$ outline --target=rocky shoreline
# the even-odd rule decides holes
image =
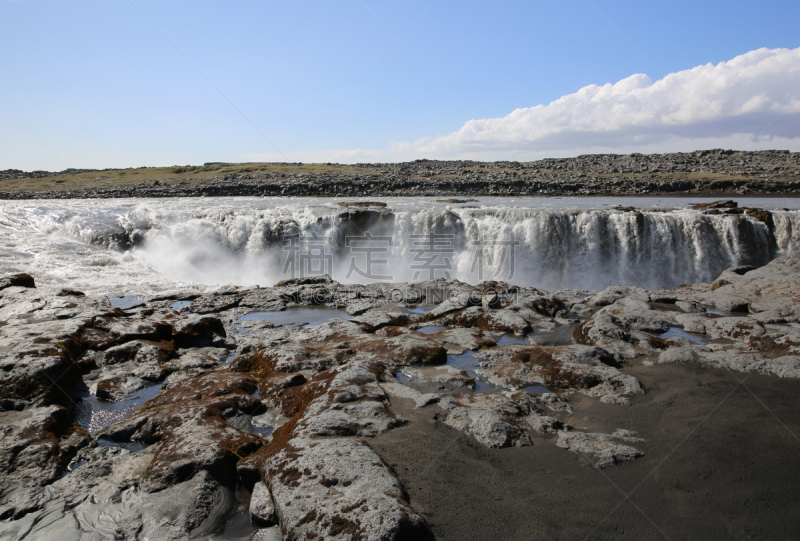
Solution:
[[[560,159],[548,159],[532,162],[491,162],[418,160],[414,162],[387,164],[358,164],[351,167],[356,172],[304,172],[301,164],[271,164],[283,167],[286,172],[255,172],[218,175],[206,181],[189,177],[185,180],[148,180],[146,168],[136,184],[70,189],[41,187],[34,190],[23,187],[13,190],[3,189],[3,182],[18,179],[35,179],[58,175],[57,183],[74,175],[92,171],[72,169],[57,173],[10,170],[0,172],[0,199],[64,199],[87,198],[253,196],[383,197],[392,196],[578,196],[615,195],[786,195],[800,193],[800,154],[777,150],[750,152],[717,149],[687,153],[643,155],[591,155]],[[203,167],[175,166],[174,175],[185,175]]]
[[[727,270],[714,282],[653,291],[631,286],[611,286],[602,291],[544,291],[491,281],[472,287],[454,280],[346,286],[325,276],[290,280],[268,288],[236,288],[211,294],[181,294],[124,303],[67,289],[37,288],[34,277],[19,274],[0,279],[0,537],[7,539],[172,539],[200,538],[273,539],[467,539],[481,531],[506,528],[492,513],[455,520],[457,509],[434,512],[429,494],[438,499],[460,480],[440,477],[434,486],[423,482],[418,456],[456,460],[477,452],[493,457],[473,464],[475,475],[515,457],[528,467],[540,460],[552,462],[588,487],[603,475],[616,476],[672,454],[657,422],[648,425],[636,412],[655,397],[657,418],[675,410],[658,381],[688,382],[697,404],[718,392],[697,371],[743,380],[752,377],[796,387],[800,369],[800,253],[793,252],[761,268],[741,267]],[[800,526],[793,508],[798,476],[783,445],[735,440],[771,463],[785,464],[780,483],[767,475],[748,505],[771,502],[774,519],[754,519],[763,538],[783,537]],[[581,484],[568,487],[546,509],[556,524],[577,521],[562,531],[551,525],[517,538],[566,538],[584,522],[569,500]],[[724,504],[726,494],[715,494],[698,509],[724,509],[725,520],[738,520]],[[595,532],[601,538],[642,538],[637,526],[622,536],[617,528]],[[680,438],[690,437],[706,411],[692,413]],[[771,434],[796,428],[797,416],[777,424]],[[682,514],[673,497],[660,506],[676,518]],[[451,434],[446,448],[432,448],[427,442]],[[733,472],[750,466],[718,455]],[[706,538],[729,538],[729,531],[711,529]],[[579,536],[594,532],[590,523]]]

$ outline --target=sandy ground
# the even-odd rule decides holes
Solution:
[[[597,471],[584,458],[556,447],[554,439],[535,438],[532,447],[493,450],[436,420],[441,411],[437,405],[414,411],[410,402],[395,400],[393,408],[412,422],[372,439],[369,444],[391,465],[407,489],[413,506],[425,517],[439,540],[534,539],[726,539],[745,540],[800,539],[800,381],[684,365],[644,366],[640,362],[624,370],[645,384],[647,393],[634,399],[630,407],[604,404],[576,394],[572,399],[579,412],[560,418],[575,427],[609,433],[620,427],[638,431],[647,441],[631,444],[646,453],[642,459]]]

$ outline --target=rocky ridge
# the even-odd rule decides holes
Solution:
[[[759,269],[740,267],[726,271],[713,283],[653,291],[631,286],[611,286],[602,291],[544,291],[495,282],[475,286],[444,279],[408,284],[342,285],[325,276],[289,280],[271,288],[237,288],[204,295],[170,295],[123,309],[76,291],[37,288],[33,276],[17,275],[0,279],[0,472],[0,537],[12,539],[180,539],[221,535],[231,517],[243,513],[253,525],[251,539],[433,539],[425,518],[416,508],[392,468],[370,445],[371,438],[412,422],[397,413],[399,403],[436,412],[436,421],[485,447],[548,446],[565,450],[564,457],[597,468],[617,467],[642,456],[646,436],[623,427],[606,434],[569,426],[580,396],[623,409],[649,391],[630,371],[686,362],[780,378],[800,378],[800,253],[790,253]],[[319,308],[336,309],[341,317],[315,316]],[[105,408],[128,406],[105,418]],[[271,317],[297,315],[274,325]]]
[[[291,168],[303,164],[273,164],[277,166],[289,166],[289,172],[258,172],[220,175],[209,181],[145,181],[134,185],[84,189],[46,189],[38,191],[10,191],[2,189],[2,181],[23,178],[37,179],[57,174],[44,172],[0,171],[0,199],[116,198],[139,197],[266,196],[485,196],[489,195],[506,196],[542,195],[561,196],[672,194],[795,194],[800,192],[800,154],[777,150],[748,152],[716,149],[686,153],[642,155],[590,155],[559,159],[547,159],[531,162],[488,162],[419,160],[404,163],[358,164],[352,166],[365,172],[292,172]],[[67,176],[92,170],[66,170],[56,175]],[[175,174],[186,172],[187,166],[174,167]]]

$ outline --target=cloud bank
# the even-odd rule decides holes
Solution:
[[[786,148],[798,150],[800,146],[800,49],[772,49],[762,48],[715,65],[711,63],[671,74],[654,82],[645,74],[635,74],[614,84],[590,85],[545,105],[516,109],[505,117],[469,120],[458,130],[447,135],[397,143],[384,150],[342,150],[325,152],[291,153],[297,159],[328,156],[325,161],[353,162],[362,161],[388,161],[419,158],[530,159],[547,156],[564,156],[592,152],[625,152],[638,151],[665,152],[718,146],[741,149]]]

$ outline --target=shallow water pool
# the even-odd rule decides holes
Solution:
[[[353,318],[345,310],[321,306],[312,306],[310,307],[300,307],[288,308],[283,311],[261,312],[251,312],[239,318],[238,322],[251,321],[266,321],[271,323],[275,326],[290,325],[300,325],[304,327],[322,324],[334,318],[349,320]]]
[[[459,355],[448,355],[447,365],[453,366],[468,373],[471,377],[475,379],[476,383],[474,392],[479,393],[500,393],[510,390],[505,388],[496,386],[491,383],[485,378],[475,371],[480,368],[479,360],[475,357],[475,352],[469,350],[464,353]],[[525,387],[518,389],[535,394],[542,394],[552,392],[546,387],[535,385]]]
[[[138,305],[147,304],[145,299],[142,297],[134,295],[128,295],[124,296],[108,296],[108,300],[112,307],[121,309],[123,310],[131,308]]]
[[[684,338],[703,346],[709,344],[711,340],[694,333],[689,333],[678,327],[672,327],[666,332],[660,335],[658,337],[666,340],[672,338]]]
[[[77,401],[74,414],[75,421],[92,435],[106,427],[127,417],[149,400],[158,396],[161,391],[160,385],[154,385],[138,391],[124,401],[112,402],[98,399],[93,395],[87,396]]]

